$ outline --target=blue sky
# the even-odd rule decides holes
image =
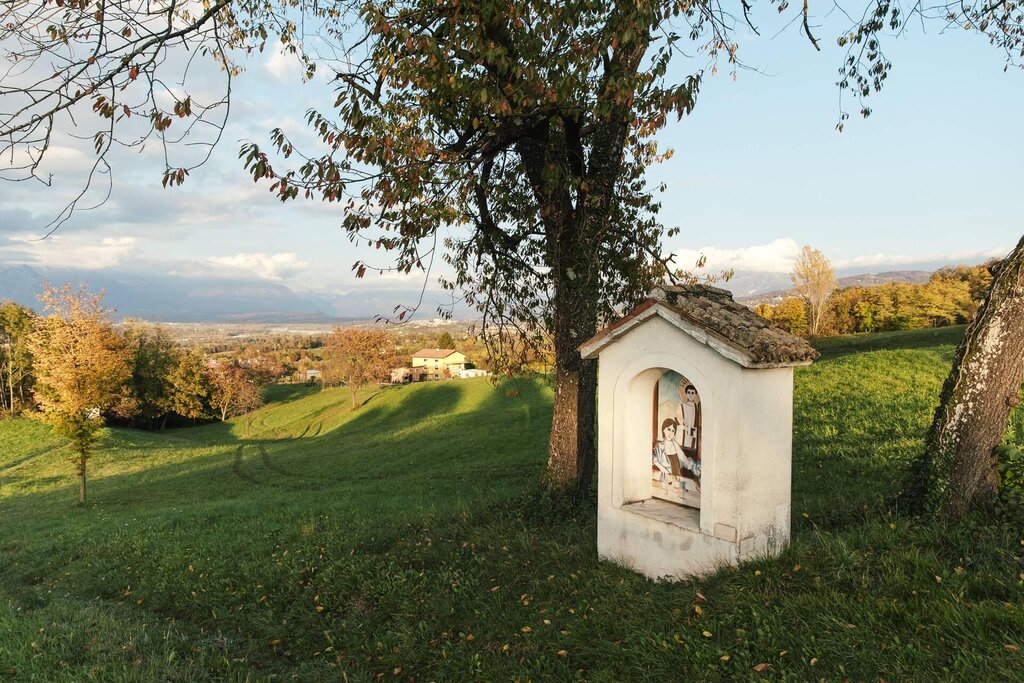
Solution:
[[[734,80],[726,67],[706,77],[694,114],[665,128],[659,140],[676,155],[651,171],[651,180],[666,183],[662,221],[683,231],[664,245],[686,266],[705,252],[711,270],[734,267],[740,272],[784,274],[801,244],[817,246],[844,272],[873,272],[958,261],[973,262],[1008,251],[1023,233],[1017,188],[1024,174],[1024,144],[1014,125],[1024,102],[1024,72],[1004,72],[1000,53],[978,35],[914,28],[887,43],[887,53],[895,65],[884,91],[872,97],[873,116],[862,120],[856,102],[846,101],[852,116],[841,135],[834,130],[840,113],[836,74],[845,53],[833,40],[847,22],[836,15],[814,19],[823,52],[816,52],[794,25],[773,37],[783,24],[771,9],[759,22],[763,35],[741,34],[740,55],[747,66]],[[273,125],[302,137],[304,111],[311,106],[326,108],[333,99],[325,83],[297,84],[299,68],[288,57],[271,52],[253,58],[236,85],[232,118],[214,158],[180,189],[162,190],[156,149],[117,155],[112,199],[99,209],[74,216],[54,237],[43,242],[27,242],[76,186],[87,157],[70,137],[61,139],[49,166],[58,174],[54,186],[0,183],[0,264],[139,270],[212,278],[242,276],[279,282],[299,291],[345,292],[395,290],[397,305],[418,282],[416,276],[353,278],[351,263],[362,257],[339,228],[338,206],[296,201],[283,206],[244,175],[237,157],[239,139],[265,141]],[[683,71],[704,65],[702,58],[676,64]]]

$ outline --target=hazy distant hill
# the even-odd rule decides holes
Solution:
[[[910,270],[904,271],[891,271],[880,273],[851,275],[837,278],[837,283],[840,288],[857,286],[866,287],[895,283],[920,284],[927,282],[934,271]],[[784,289],[777,289],[743,296],[737,292],[736,300],[749,306],[755,306],[762,303],[776,304],[789,296],[795,295],[795,289],[791,287]]]
[[[203,280],[172,276],[125,273],[109,275],[99,271],[83,271],[60,269],[39,270],[26,266],[0,267],[0,300],[9,299],[36,309],[40,306],[36,297],[45,279],[57,284],[87,282],[93,291],[106,290],[106,304],[117,309],[116,318],[139,317],[155,321],[229,321],[241,319],[248,321],[273,321],[316,322],[330,320],[317,304],[297,294],[284,285],[240,280]]]
[[[0,300],[10,299],[35,309],[39,307],[37,295],[45,278],[57,284],[87,282],[92,290],[106,290],[106,304],[117,309],[116,318],[134,317],[164,322],[306,323],[329,323],[391,315],[396,303],[412,305],[419,299],[420,291],[363,290],[341,294],[296,292],[283,284],[249,279],[204,279],[170,275],[123,272],[116,273],[67,269],[41,269],[21,265],[0,267]],[[776,303],[793,290],[783,288],[789,281],[789,275],[773,273],[742,273],[723,286],[733,291],[738,301],[752,306],[763,302]],[[932,271],[910,270],[839,277],[840,286],[867,286],[898,282],[919,283],[928,281]],[[425,320],[436,317],[436,302],[430,298],[447,295],[428,292],[416,317]],[[456,309],[457,317],[469,315],[464,306]]]
[[[205,279],[171,275],[62,269],[39,269],[23,265],[6,267],[0,264],[0,301],[10,299],[34,309],[39,309],[37,296],[45,279],[57,284],[87,282],[92,291],[106,290],[105,302],[116,309],[115,319],[134,317],[156,322],[295,323],[327,323],[371,319],[378,315],[391,316],[396,304],[414,305],[420,298],[421,290],[362,290],[338,294],[294,291],[283,284],[252,279]],[[435,298],[450,297],[450,293],[428,293],[415,317],[421,321],[437,317]],[[458,315],[467,313],[465,306],[455,308]]]

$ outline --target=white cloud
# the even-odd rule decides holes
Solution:
[[[697,249],[679,249],[674,252],[676,265],[685,270],[693,270],[702,255],[707,258],[703,271],[708,272],[718,272],[731,269],[738,271],[776,273],[789,273],[801,248],[793,238],[781,238],[767,244],[735,248],[723,248],[708,246]]]
[[[738,274],[759,274],[788,275],[802,247],[793,238],[781,238],[766,244],[735,248],[724,248],[709,246],[698,249],[679,249],[674,252],[677,267],[698,273],[718,273],[724,270],[733,270]],[[862,273],[905,267],[933,267],[937,264],[980,263],[991,258],[1001,258],[1010,251],[1010,247],[1002,246],[990,249],[942,253],[900,254],[875,253],[845,258],[833,259],[833,267],[839,271]],[[696,270],[695,266],[701,256],[707,257],[704,268]]]
[[[264,63],[264,69],[277,83],[295,83],[303,76],[304,69],[298,56],[289,52],[284,45],[279,43],[276,50]]]
[[[295,253],[279,253],[275,254],[255,253],[240,253],[233,256],[209,257],[207,260],[210,264],[256,276],[260,278],[272,280],[280,280],[310,268],[308,263],[300,260]]]
[[[13,248],[28,264],[49,267],[91,269],[104,269],[113,267],[123,263],[138,250],[137,239],[131,236],[98,238],[94,235],[77,233],[61,234],[57,233],[43,240],[35,235],[19,235],[8,238],[18,246]]]
[[[19,178],[25,176],[25,171],[29,166],[38,161],[40,165],[35,171],[37,177],[44,177],[50,173],[66,173],[84,170],[91,165],[92,160],[86,157],[81,150],[72,146],[76,141],[70,140],[68,145],[52,144],[48,147],[40,162],[38,149],[31,154],[23,147],[19,146],[12,148],[6,153],[2,165],[3,172],[10,178]]]

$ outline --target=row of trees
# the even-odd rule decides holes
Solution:
[[[31,311],[13,302],[0,302],[0,414],[18,412],[32,401],[32,359],[29,347],[29,336],[32,330],[33,316]]]
[[[762,304],[755,308],[756,312],[795,334],[817,337],[856,333],[919,329],[965,324],[971,320],[991,286],[992,276],[987,265],[948,267],[935,272],[927,282],[922,284],[895,283],[866,287],[860,285],[833,290],[812,305],[806,297],[788,297],[776,305]]]

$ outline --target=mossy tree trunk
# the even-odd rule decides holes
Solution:
[[[1024,242],[1023,238],[1016,248],[994,268],[991,289],[968,328],[956,354],[952,370],[945,383],[923,455],[914,469],[910,492],[914,503],[958,517],[966,511],[991,505],[998,491],[999,478],[996,448],[1003,438],[1012,409],[1019,402],[1021,386],[1024,381]]]

